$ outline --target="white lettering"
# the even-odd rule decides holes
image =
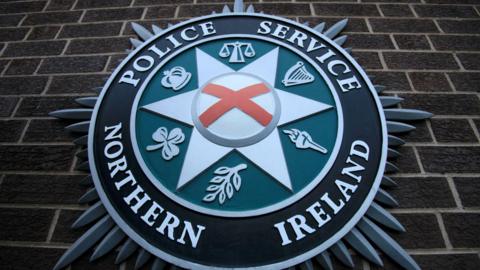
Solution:
[[[166,214],[167,215],[165,219],[164,219],[162,223],[156,230],[162,234],[165,235],[165,230],[167,227],[167,235],[171,240],[175,240],[174,235],[174,229],[179,226],[180,222],[178,218],[178,217],[167,211]]]
[[[165,210],[159,205],[155,202],[153,200],[153,202],[151,206],[147,211],[141,218],[142,220],[150,226],[152,226],[159,215],[161,213]]]
[[[180,238],[176,241],[182,244],[185,244],[185,240],[184,239],[187,233],[191,241],[193,249],[194,248],[196,248],[198,241],[202,232],[205,228],[204,226],[198,225],[197,226],[197,232],[195,233],[191,223],[187,221],[184,221],[184,229],[182,233]]]
[[[272,23],[271,21],[263,21],[260,23],[260,27],[257,31],[257,33],[262,34],[269,34],[271,32],[271,28],[269,27],[273,24]]]
[[[151,56],[145,55],[139,57],[135,60],[133,65],[134,69],[140,72],[143,72],[149,70],[154,64],[154,60]],[[143,65],[141,64],[142,62],[147,64],[148,65]]]
[[[148,50],[153,52],[158,55],[159,59],[160,58],[164,57],[167,53],[171,51],[171,49],[167,47],[165,51],[160,50],[156,45],[152,45]]]
[[[352,195],[347,193],[349,192],[353,193],[357,189],[357,185],[352,185],[345,182],[337,179],[336,181],[335,179],[335,183],[343,195],[346,201],[348,202]]]
[[[334,214],[336,214],[344,207],[345,203],[342,199],[339,199],[337,204],[330,198],[328,193],[325,193],[321,198],[322,201],[326,202],[329,206],[334,212]]]
[[[294,44],[296,43],[298,46],[303,48],[304,47],[304,43],[302,43],[308,39],[308,36],[304,33],[297,30],[295,30],[293,34],[286,40]]]
[[[124,201],[130,206],[132,211],[136,214],[140,208],[148,201],[150,200],[150,198],[138,184],[136,188],[130,195],[124,198]],[[132,204],[131,206],[132,202],[133,200],[133,206]],[[139,195],[144,194],[141,196]]]
[[[285,227],[285,223],[283,220],[282,222],[275,224],[274,227],[276,227],[279,232],[280,235],[282,240],[282,246],[288,245],[289,244],[293,242],[289,239],[289,238],[286,232]]]
[[[276,28],[272,34],[272,35],[282,39],[284,39],[286,38],[286,34],[287,32],[290,28],[287,26],[280,24],[278,24]]]
[[[203,34],[203,36],[206,36],[211,35],[216,33],[216,31],[214,27],[212,22],[206,22],[198,25],[201,27]]]
[[[135,87],[136,87],[139,81],[139,79],[134,79],[134,75],[133,71],[129,70],[125,72],[124,73],[121,78],[120,77],[119,83],[125,83],[133,85]]]
[[[325,213],[325,212],[321,207],[320,203],[318,202],[316,202],[310,206],[307,210],[313,218],[317,221],[318,225],[318,227],[321,227],[326,223],[331,220],[331,219],[330,215]],[[319,210],[315,209],[318,208]]]
[[[180,36],[181,34],[182,39],[186,40],[187,41],[191,41],[197,39],[199,36],[200,35],[196,33],[196,30],[194,26],[192,26],[187,28],[186,28],[182,30]],[[190,31],[194,33],[194,35],[193,36],[189,36],[187,35],[187,31]]]
[[[351,147],[350,154],[351,155],[359,156],[360,157],[367,161],[368,161],[369,152],[369,148],[368,144],[363,141],[359,140],[357,140],[353,142]],[[358,147],[359,145],[360,149]]]
[[[343,92],[348,92],[353,89],[357,89],[361,87],[361,86],[356,76],[352,76],[352,77],[345,79],[341,80],[337,80],[337,81],[341,88]]]
[[[351,71],[345,62],[338,60],[334,60],[330,62],[329,62],[327,66],[330,73],[334,75],[335,76],[339,76],[337,75],[339,74],[332,69],[336,66],[342,66],[344,67],[343,72],[344,74],[349,72]]]
[[[304,231],[311,234],[315,232],[315,230],[308,225],[306,223],[306,219],[304,216],[300,215],[296,215],[286,220],[291,224],[291,225],[296,235],[296,240],[299,240],[307,236],[303,233]]]

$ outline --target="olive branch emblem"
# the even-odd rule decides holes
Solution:
[[[247,164],[240,164],[236,166],[231,168],[227,167],[220,167],[216,169],[214,173],[217,174],[208,182],[212,184],[207,187],[206,191],[211,193],[206,195],[202,200],[206,202],[211,202],[215,201],[218,197],[219,204],[223,204],[227,198],[230,199],[234,196],[234,190],[238,192],[240,189],[242,182],[241,178],[238,172],[247,168]]]
[[[146,147],[146,151],[153,151],[161,149],[162,158],[166,160],[170,160],[174,157],[179,154],[180,150],[177,145],[183,142],[185,138],[184,134],[180,128],[174,128],[169,133],[167,127],[159,127],[152,135],[152,139],[159,144],[150,145]]]

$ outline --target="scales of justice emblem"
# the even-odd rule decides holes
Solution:
[[[135,270],[151,262],[152,269],[167,269],[170,265],[190,269],[281,269],[299,266],[303,269],[333,269],[332,258],[350,267],[355,266],[349,248],[373,264],[383,265],[377,249],[406,269],[420,269],[414,260],[389,236],[384,228],[403,231],[403,226],[384,208],[395,206],[395,201],[385,190],[395,182],[384,174],[397,168],[386,160],[399,155],[394,148],[404,142],[392,134],[411,130],[412,126],[398,121],[420,120],[430,117],[429,113],[416,110],[392,108],[402,100],[395,97],[378,97],[384,87],[373,84],[363,70],[342,46],[347,37],[339,34],[348,21],[343,20],[325,30],[324,22],[313,28],[284,19],[255,12],[251,5],[245,10],[242,1],[235,1],[233,13],[226,5],[222,13],[198,18],[163,29],[152,25],[152,32],[135,23],[133,28],[141,40],[131,39],[135,48],[113,73],[98,97],[81,98],[76,100],[86,108],[55,111],[52,116],[86,121],[71,125],[66,129],[89,134],[76,139],[75,143],[89,147],[81,150],[78,156],[88,159],[78,167],[91,173],[82,184],[92,187],[79,201],[91,205],[72,227],[92,226],[60,259],[55,268],[61,270],[90,249],[94,249],[91,260],[95,260],[118,248],[116,263],[123,263],[136,252]],[[233,23],[244,27],[230,27]]]

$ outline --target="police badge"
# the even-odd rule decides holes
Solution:
[[[384,174],[396,169],[387,159],[399,155],[391,147],[402,145],[402,140],[390,134],[412,130],[412,126],[397,121],[425,119],[432,115],[423,111],[389,108],[401,102],[400,98],[377,96],[384,89],[373,84],[360,66],[342,46],[347,36],[338,36],[348,21],[343,20],[324,31],[324,23],[312,28],[286,19],[254,12],[252,5],[245,10],[242,1],[235,1],[233,13],[226,7],[222,13],[189,20],[164,30],[153,25],[153,33],[136,23],[132,27],[143,41],[131,40],[135,48],[112,74],[98,97],[78,99],[79,103],[91,108],[55,111],[51,114],[57,117],[89,120],[73,126],[88,128],[88,135],[75,140],[78,144],[89,146],[85,154],[91,175],[84,183],[95,186],[80,200],[92,204],[73,226],[78,227],[96,222],[62,257],[55,268],[62,269],[97,244],[91,260],[101,257],[121,244],[116,263],[120,263],[140,249],[135,268],[141,267],[153,256],[153,269],[161,269],[168,264],[190,269],[283,269],[298,265],[313,270],[316,265],[332,270],[331,253],[344,264],[353,267],[349,247],[374,264],[383,265],[376,248],[407,269],[419,269],[416,263],[381,227],[402,231],[403,227],[383,206],[395,206],[396,202],[383,188],[395,183]]]

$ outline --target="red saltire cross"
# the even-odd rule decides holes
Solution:
[[[267,126],[273,118],[271,114],[250,99],[254,97],[263,94],[267,93],[271,90],[264,84],[261,83],[249,86],[236,91],[220,85],[212,84],[207,85],[203,90],[203,92],[220,98],[220,100],[209,108],[199,116],[200,121],[206,128],[227,112],[234,108],[238,108],[253,118],[263,126]]]

